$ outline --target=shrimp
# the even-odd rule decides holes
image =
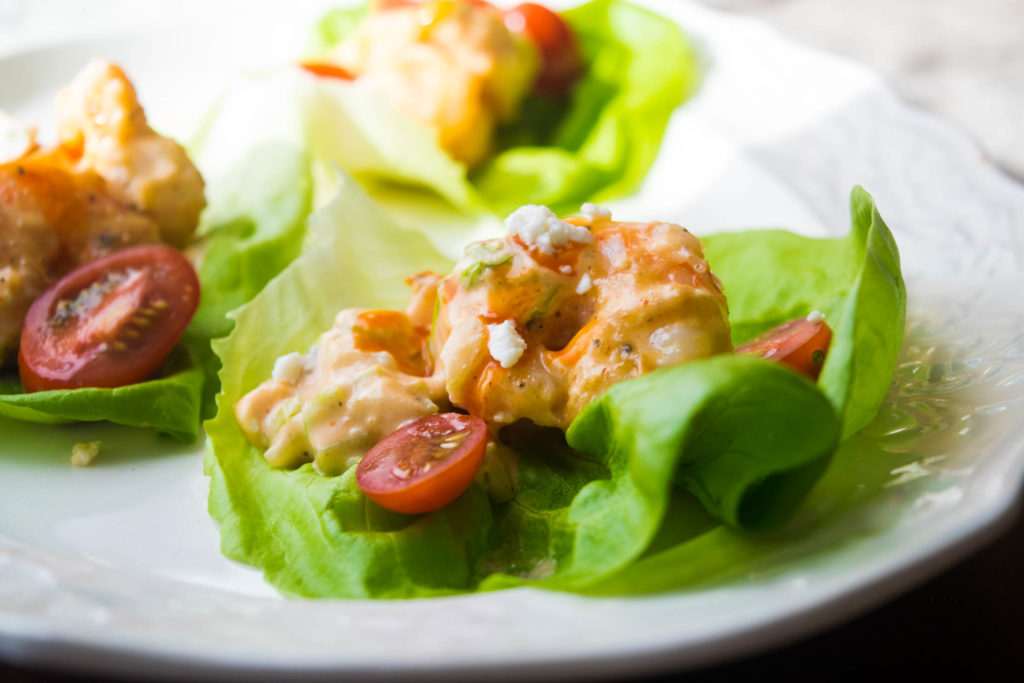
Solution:
[[[87,65],[56,98],[58,140],[63,148],[81,151],[76,166],[78,172],[94,172],[106,181],[112,193],[123,202],[137,208],[155,221],[159,227],[161,240],[179,248],[184,246],[196,228],[200,214],[205,205],[204,181],[180,144],[169,138],[158,134],[149,125],[134,88],[120,68],[108,62],[94,61]]]
[[[543,207],[524,207],[508,218],[509,236],[471,247],[453,273],[440,285],[440,309],[434,335],[435,349],[451,402],[495,425],[509,424],[524,418],[540,425],[566,429],[582,408],[614,384],[656,369],[732,350],[725,297],[720,283],[707,266],[700,241],[683,227],[669,223],[629,223],[612,221],[606,211],[561,221]]]

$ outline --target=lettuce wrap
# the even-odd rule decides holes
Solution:
[[[202,417],[211,417],[219,362],[210,349],[209,340],[227,333],[232,328],[226,313],[251,299],[263,286],[301,252],[312,199],[312,182],[306,157],[302,149],[284,142],[265,142],[255,147],[243,148],[236,163],[208,187],[209,203],[189,252],[196,265],[201,284],[200,306],[186,334],[153,380],[111,389],[89,388],[25,393],[15,374],[0,381],[0,417],[49,424],[77,421],[108,421],[126,426],[148,428],[186,442],[196,440]],[[202,145],[193,153],[203,154]]]
[[[229,557],[261,568],[268,581],[287,596],[405,599],[528,585],[566,591],[627,593],[684,586],[731,562],[741,562],[757,548],[756,532],[776,528],[790,517],[827,467],[839,442],[871,420],[890,383],[903,332],[905,295],[895,243],[868,194],[856,187],[851,195],[852,227],[847,238],[810,239],[779,231],[752,231],[706,238],[708,260],[724,282],[737,342],[813,308],[825,311],[834,326],[834,341],[818,384],[784,367],[759,359],[729,354],[665,369],[616,385],[577,416],[564,439],[544,437],[509,444],[519,452],[519,491],[511,501],[494,504],[476,483],[452,504],[426,515],[408,516],[386,511],[365,498],[355,482],[355,467],[337,477],[320,476],[309,463],[293,470],[273,469],[243,436],[232,413],[235,401],[270,375],[276,357],[308,348],[344,307],[401,308],[408,295],[402,278],[425,268],[446,271],[452,264],[422,233],[403,228],[374,206],[352,181],[343,179],[338,196],[311,216],[309,247],[253,300],[233,314],[236,329],[213,345],[223,364],[217,417],[205,425],[209,439],[204,469],[210,478],[209,512],[221,525],[221,550]]]
[[[470,173],[441,149],[434,134],[364,89],[330,79],[317,79],[318,87],[305,89],[303,107],[309,151],[317,164],[338,164],[394,215],[400,217],[419,210],[435,196],[460,214],[494,213],[503,216],[525,203],[547,204],[557,212],[574,211],[581,203],[625,195],[637,187],[656,157],[670,115],[696,87],[699,73],[695,54],[679,25],[650,11],[619,0],[593,0],[562,14],[578,39],[586,69],[566,103],[529,96],[515,122],[498,131],[494,157]],[[366,10],[362,7],[329,11],[315,28],[311,55],[319,55],[351,34]],[[433,240],[443,252],[446,242]]]

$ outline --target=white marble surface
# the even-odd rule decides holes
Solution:
[[[763,20],[794,40],[855,59],[883,74],[908,101],[947,117],[967,129],[993,160],[1018,177],[1024,177],[1024,2],[1017,0],[762,0],[699,0],[703,4]]]

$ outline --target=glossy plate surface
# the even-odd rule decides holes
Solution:
[[[1016,503],[1024,467],[1024,189],[1001,175],[959,131],[902,103],[872,74],[853,64],[788,43],[757,24],[671,0],[651,5],[682,23],[699,42],[708,68],[700,93],[676,114],[658,161],[640,194],[609,206],[618,214],[679,221],[699,233],[755,226],[783,226],[816,236],[846,232],[848,190],[858,182],[872,192],[900,244],[909,293],[908,328],[903,357],[883,413],[864,438],[864,485],[831,500],[812,499],[787,531],[782,549],[686,592],[626,599],[592,599],[527,590],[414,602],[285,601],[263,583],[257,572],[220,556],[217,531],[205,511],[206,482],[201,471],[201,445],[185,448],[147,435],[94,425],[45,428],[0,420],[0,655],[13,661],[111,673],[153,674],[155,663],[174,675],[262,677],[329,673],[342,677],[421,675],[510,677],[539,669],[549,676],[687,667],[761,649],[850,616],[936,572],[987,538]],[[317,9],[312,3],[269,4],[240,3],[90,3],[89,22],[38,16],[41,6],[26,0],[12,11],[28,26],[16,42],[0,42],[0,107],[31,120],[50,123],[52,96],[90,56],[108,56],[128,68],[157,127],[186,136],[238,65],[281,63],[295,54]],[[92,468],[74,469],[69,462],[71,443],[101,439],[104,453]]]

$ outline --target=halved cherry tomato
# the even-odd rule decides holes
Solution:
[[[27,314],[21,337],[18,361],[21,380],[26,391],[88,387],[115,387],[135,383],[149,378],[167,357],[194,315],[199,302],[199,283],[193,267],[179,251],[163,245],[145,245],[124,249],[79,267],[60,279],[33,303]]]
[[[402,427],[375,445],[360,462],[356,471],[357,484],[369,498],[386,509],[407,514],[418,514],[438,509],[452,502],[468,488],[482,463],[486,444],[486,425],[481,418],[455,413],[443,413],[423,417]]]
[[[508,10],[504,16],[504,21],[509,30],[515,33],[524,33],[537,45],[542,57],[542,68],[536,82],[535,87],[538,92],[551,96],[560,96],[565,94],[582,70],[582,59],[572,31],[559,14],[541,5],[533,3],[523,3]]]
[[[299,63],[300,68],[314,75],[322,77],[334,78],[344,80],[354,80],[355,76],[342,67],[328,62],[314,61],[304,61]]]
[[[760,335],[746,344],[736,349],[736,352],[757,355],[783,363],[812,378],[818,378],[832,337],[832,331],[823,319],[811,320],[799,318],[780,325]]]

